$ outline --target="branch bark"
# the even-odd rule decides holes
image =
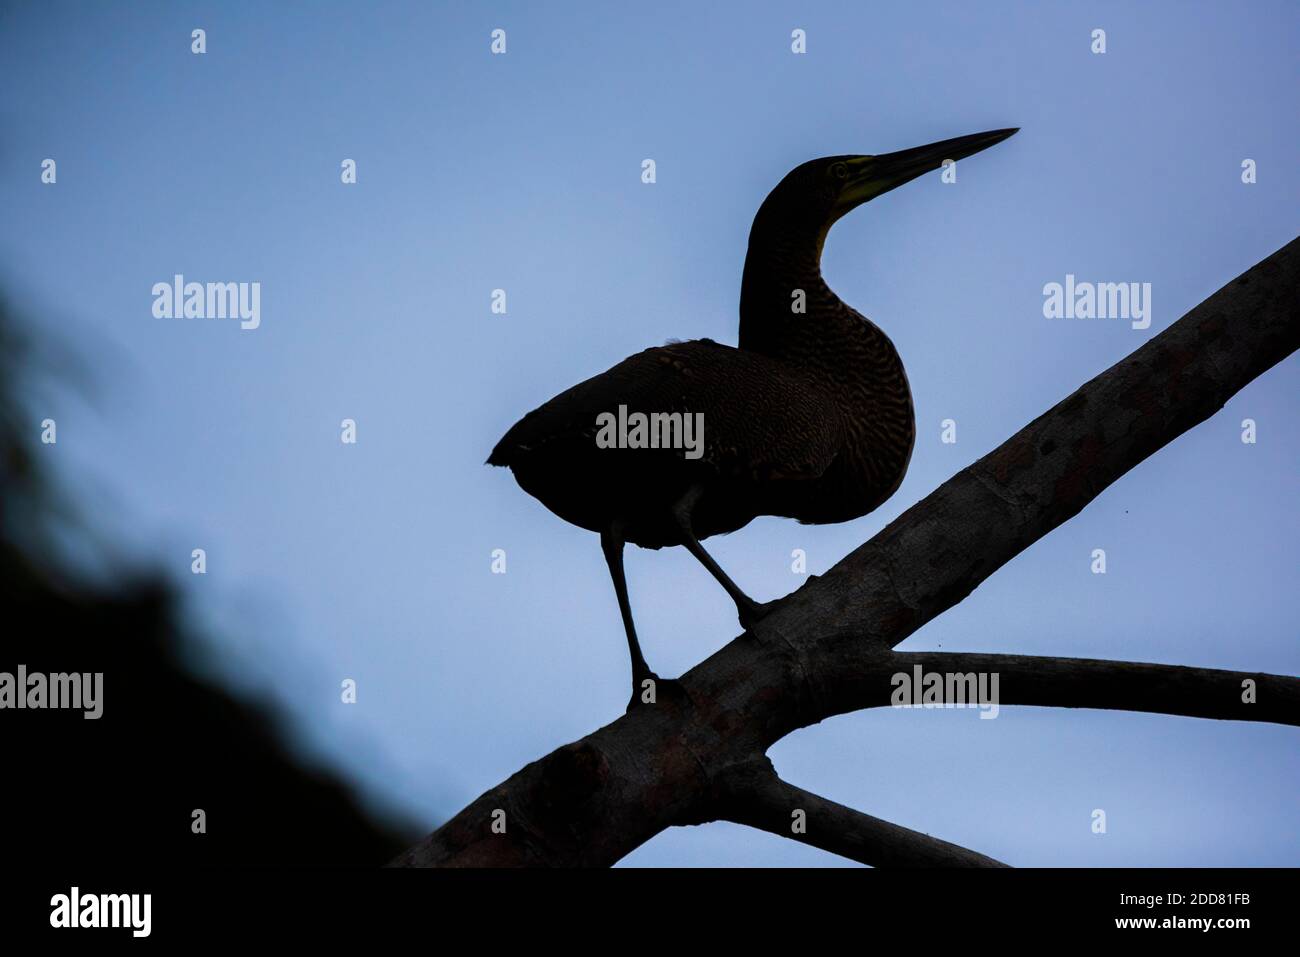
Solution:
[[[1268,722],[1300,726],[1300,678],[1277,675],[1105,660],[997,654],[926,652],[895,653],[895,673],[909,673],[919,665],[925,673],[954,674],[999,674],[997,704],[1120,710],[1206,718]]]
[[[1225,286],[1166,330],[1040,416],[994,451],[964,469],[831,569],[779,602],[754,632],[737,638],[680,678],[687,697],[641,708],[533,763],[483,795],[392,863],[405,866],[544,865],[608,866],[665,828],[747,814],[732,785],[773,743],[794,730],[879,700],[882,676],[896,671],[900,655],[889,650],[967,595],[1005,562],[1072,517],[1125,472],[1222,407],[1233,394],[1300,347],[1300,240],[1295,240]],[[1209,712],[1195,701],[1217,678],[1183,681],[1143,665],[1114,665],[1110,676],[1097,662],[1021,670],[1017,692],[1029,703],[1131,708],[1161,700],[1160,711],[1296,723],[1294,679],[1244,675],[1266,680],[1261,692],[1282,697],[1270,710]],[[824,801],[826,815],[870,833],[855,812]],[[1119,688],[1103,692],[1108,676]]]
[[[959,846],[871,816],[803,790],[779,778],[766,758],[732,777],[726,800],[721,803],[720,818],[792,839],[875,867],[1007,867],[997,860]]]

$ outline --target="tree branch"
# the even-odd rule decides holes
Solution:
[[[997,704],[1120,710],[1206,718],[1269,722],[1300,727],[1300,678],[1274,675],[1166,665],[1090,659],[996,654],[921,651],[893,654],[896,672],[912,674],[915,667],[938,674],[999,674]],[[1252,682],[1253,704],[1243,700],[1247,681]]]
[[[879,691],[879,674],[893,663],[893,647],[963,598],[1003,564],[1077,513],[1118,477],[1223,406],[1234,393],[1300,347],[1300,240],[1294,241],[1231,282],[1141,348],[1067,397],[984,458],[964,469],[831,569],[778,603],[755,631],[731,642],[680,679],[687,696],[637,710],[528,766],[472,803],[393,862],[402,865],[610,865],[667,827],[714,820],[729,773],[763,755],[769,746],[793,730],[861,706]]]
[[[730,783],[728,796],[718,809],[718,818],[753,827],[875,867],[1007,867],[993,858],[874,817],[803,790],[780,779],[765,758]]]

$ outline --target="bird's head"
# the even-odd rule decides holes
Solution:
[[[1019,130],[1010,128],[959,137],[896,152],[877,155],[838,155],[811,160],[793,169],[764,201],[762,213],[772,217],[773,226],[783,222],[786,227],[806,227],[822,238],[833,223],[852,209],[925,173],[939,169],[946,159],[956,161],[995,145]]]

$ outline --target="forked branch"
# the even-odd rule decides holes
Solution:
[[[895,653],[890,649],[963,598],[1006,562],[1080,511],[1114,480],[1223,406],[1232,395],[1300,347],[1300,240],[1295,240],[1231,282],[1145,345],[1074,392],[996,449],[949,480],[834,567],[775,605],[756,630],[733,641],[680,678],[686,696],[639,709],[529,765],[480,797],[393,862],[410,866],[523,865],[610,865],[669,826],[744,817],[756,827],[785,826],[793,796],[844,832],[837,844],[818,827],[817,846],[876,863],[996,863],[771,781],[747,797],[737,794],[734,780],[762,760],[769,745],[800,727],[881,702],[882,684],[901,661],[972,670],[975,664],[1008,668],[1000,693],[1003,703],[1113,708],[1297,724],[1295,678],[1109,662]],[[1241,681],[1257,681],[1257,704],[1243,702]]]

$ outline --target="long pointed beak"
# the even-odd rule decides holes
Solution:
[[[891,153],[861,158],[855,174],[846,187],[842,198],[851,208],[904,184],[928,172],[939,169],[946,160],[956,161],[991,147],[1018,132],[1018,128],[1008,128],[953,138],[918,147]]]

